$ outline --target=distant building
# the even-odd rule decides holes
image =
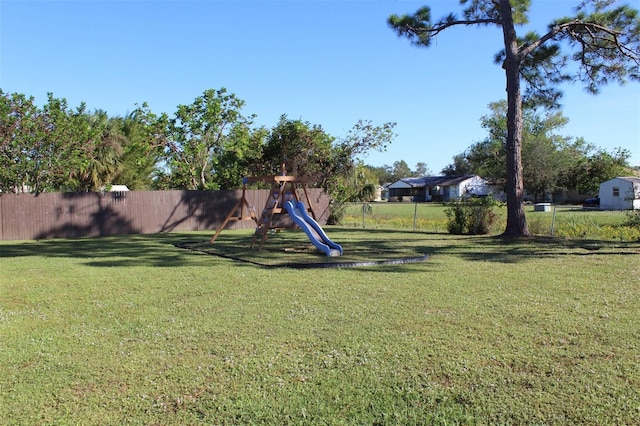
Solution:
[[[120,185],[116,184],[114,185],[106,186],[101,188],[101,191],[106,192],[125,192],[129,191],[129,188],[125,185]]]
[[[410,201],[423,202],[428,201],[445,202],[454,199],[458,199],[467,196],[486,196],[491,194],[491,188],[486,180],[476,175],[463,175],[459,176],[439,176],[417,177],[404,178],[392,183],[388,188],[389,192],[388,201]]]
[[[601,183],[599,188],[600,208],[604,210],[635,210],[640,209],[640,177],[617,177]]]

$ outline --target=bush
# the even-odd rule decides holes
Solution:
[[[640,229],[640,210],[631,210],[627,212],[626,213],[626,220],[623,225],[626,226]]]
[[[492,209],[497,205],[497,201],[490,197],[483,197],[481,198],[466,198],[452,201],[447,203],[445,212],[448,218],[447,228],[449,233],[459,235],[475,235],[488,234],[497,217]]]
[[[338,202],[332,201],[330,205],[330,213],[327,219],[327,225],[340,225],[343,219],[346,214],[348,204],[343,202]]]

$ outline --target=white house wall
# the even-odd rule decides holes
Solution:
[[[485,180],[476,176],[474,177],[459,183],[458,185],[451,185],[449,192],[449,199],[458,199],[463,197],[467,195],[484,196],[492,193],[490,188]]]
[[[457,192],[457,198],[465,194],[471,194],[477,196],[483,196],[491,194],[491,189],[487,183],[485,179],[475,176],[471,178],[460,183],[461,184],[456,188]]]
[[[626,210],[634,208],[640,208],[640,200],[636,199],[636,195],[634,189],[634,185],[632,182],[617,178],[601,183],[599,191],[600,203],[600,208],[604,210]],[[614,196],[614,188],[619,188],[618,196]]]

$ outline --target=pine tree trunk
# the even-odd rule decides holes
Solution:
[[[507,183],[506,187],[507,205],[507,223],[503,236],[515,237],[530,236],[524,210],[522,156],[521,158],[523,125],[522,110],[522,102],[520,84],[520,65],[522,58],[520,58],[511,9],[510,0],[500,0],[506,58],[503,66],[506,74],[507,108],[507,130],[506,151]]]

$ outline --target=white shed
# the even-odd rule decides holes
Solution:
[[[640,177],[617,177],[601,183],[599,188],[600,208],[604,210],[621,210],[640,209]]]

